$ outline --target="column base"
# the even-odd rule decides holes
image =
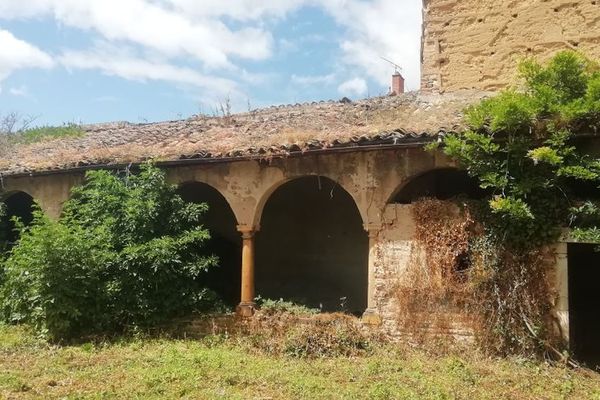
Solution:
[[[253,316],[256,309],[256,304],[253,302],[241,302],[236,308],[236,314],[242,317],[251,317]]]
[[[364,324],[370,325],[374,325],[378,326],[381,325],[382,321],[380,316],[377,311],[377,310],[370,308],[363,313],[361,320]]]

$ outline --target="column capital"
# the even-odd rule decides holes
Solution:
[[[383,227],[382,224],[376,223],[367,223],[363,225],[363,226],[366,232],[368,232],[369,236],[370,237],[374,237],[381,231]]]
[[[237,231],[241,233],[243,238],[247,239],[252,238],[257,231],[259,231],[259,227],[258,226],[244,225],[237,225]]]

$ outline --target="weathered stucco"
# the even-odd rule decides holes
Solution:
[[[428,171],[451,166],[451,162],[443,156],[430,154],[419,147],[355,152],[350,152],[261,160],[181,165],[166,167],[168,179],[178,185],[194,182],[205,183],[217,190],[229,204],[235,216],[237,229],[244,238],[245,245],[249,245],[249,241],[260,228],[261,217],[266,203],[274,192],[285,183],[301,177],[310,176],[327,177],[341,186],[354,201],[369,240],[366,270],[368,292],[366,316],[365,321],[380,324],[385,332],[398,338],[407,332],[398,323],[398,317],[401,310],[394,288],[408,266],[417,247],[414,240],[415,230],[411,205],[391,204],[396,192],[412,179]],[[71,188],[83,181],[83,173],[65,171],[60,173],[22,177],[3,177],[3,195],[18,191],[29,193],[51,217],[56,218],[60,215],[63,203],[68,199]],[[556,307],[557,315],[563,320],[568,317],[568,306],[565,302],[564,263],[559,262],[556,277],[561,297],[557,299]],[[459,318],[452,317],[456,322],[444,327],[436,326],[433,334],[450,334],[461,339],[471,334]],[[431,329],[424,317],[422,329]],[[230,284],[240,285],[238,279]]]
[[[167,167],[167,177],[172,183],[180,185],[193,182],[202,182],[216,189],[228,202],[236,218],[237,227],[240,232],[259,231],[263,210],[271,195],[285,183],[301,177],[310,176],[327,177],[341,186],[352,198],[360,215],[364,229],[368,232],[373,250],[380,247],[389,247],[386,252],[394,252],[398,248],[410,248],[410,235],[405,235],[402,240],[395,236],[380,236],[381,226],[395,227],[402,233],[411,227],[410,215],[405,212],[398,212],[391,218],[389,202],[398,188],[411,178],[426,171],[450,165],[445,157],[426,152],[420,147],[376,151],[350,152],[275,159],[182,165]],[[31,195],[46,213],[55,219],[59,216],[64,202],[68,199],[71,188],[83,181],[83,173],[65,171],[61,173],[20,177],[4,177],[3,182],[3,191],[6,195],[16,191],[22,191]],[[375,262],[375,252],[370,252],[373,262],[369,262],[373,269],[369,276],[370,296],[367,307],[377,315],[388,306],[385,292],[389,274],[393,274],[395,269],[404,262],[400,259],[387,259]],[[391,318],[391,311],[385,315]]]
[[[516,62],[523,57],[533,56],[543,61],[559,50],[566,49],[579,50],[596,59],[600,58],[600,32],[597,27],[600,22],[600,1],[549,0],[425,0],[422,48],[422,90],[451,91],[465,89],[495,90],[513,82],[516,69]]]
[[[0,182],[0,196],[6,196],[17,191],[25,192],[34,198],[43,211],[52,218],[58,218],[61,214],[64,202],[69,199],[71,190],[75,185],[80,184],[83,180],[83,174],[79,173],[72,173],[65,171],[64,173],[48,175],[17,177],[4,177]]]

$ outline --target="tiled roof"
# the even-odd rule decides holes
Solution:
[[[271,107],[250,112],[219,117],[195,116],[184,120],[141,124],[119,122],[83,126],[85,133],[82,137],[48,140],[38,143],[14,145],[0,154],[0,173],[5,175],[75,168],[83,166],[120,164],[153,159],[164,161],[188,159],[210,159],[255,156],[273,157],[314,149],[329,149],[376,144],[405,144],[425,139],[443,133],[462,129],[462,112],[466,106],[482,98],[486,93],[466,91],[443,95],[412,93],[395,96],[371,98],[354,102],[338,101],[321,102]]]

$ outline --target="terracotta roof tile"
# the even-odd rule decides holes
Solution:
[[[414,142],[443,133],[462,129],[462,112],[466,106],[486,96],[484,92],[465,91],[442,95],[410,93],[399,96],[373,98],[354,102],[319,102],[282,106],[274,106],[259,110],[222,117],[194,116],[185,120],[138,124],[118,122],[82,126],[86,134],[82,137],[47,140],[39,143],[15,145],[0,151],[0,174],[12,174],[72,168],[84,165],[108,165],[142,161],[148,159],[166,160],[243,157],[248,155],[275,156],[308,150],[377,144],[400,144]]]

